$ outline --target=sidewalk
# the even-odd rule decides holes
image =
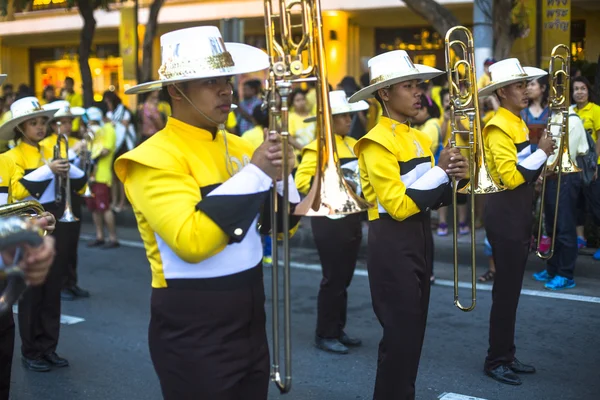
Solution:
[[[120,240],[141,241],[133,211],[129,208],[115,215],[117,223],[117,232]],[[578,258],[576,268],[576,277],[584,277],[600,280],[600,262],[594,260],[591,256],[596,249],[583,249]],[[451,234],[445,237],[438,237],[434,232],[435,252],[435,263],[453,264],[453,247]],[[314,250],[314,243],[309,219],[304,217],[298,230],[291,241],[291,247],[306,250]],[[476,231],[476,260],[478,275],[484,273],[489,263],[488,257],[485,256],[483,243],[485,234],[483,229]],[[458,237],[459,261],[462,269],[470,264],[470,235]],[[84,207],[82,219],[83,223],[82,233],[88,235],[94,234],[94,228],[90,213]],[[526,275],[543,269],[544,263],[533,254],[530,254]],[[367,239],[368,231],[364,223],[363,228],[363,237],[358,257],[365,263],[367,255]],[[314,262],[319,262],[317,257]]]

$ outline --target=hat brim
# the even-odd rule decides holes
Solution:
[[[0,126],[0,140],[9,140],[13,139],[13,132],[15,127],[24,122],[30,119],[41,117],[45,117],[50,119],[58,110],[41,110],[9,120]]]
[[[376,91],[383,88],[399,83],[412,80],[426,81],[431,79],[444,73],[444,71],[441,71],[435,68],[419,64],[414,64],[418,71],[418,72],[411,74],[393,77],[377,83],[368,86],[360,90],[349,98],[349,102],[353,103],[373,97]]]
[[[541,69],[534,67],[523,67],[523,68],[527,76],[517,76],[504,80],[490,83],[489,85],[479,90],[478,94],[482,97],[490,96],[497,90],[501,88],[517,82],[525,80],[529,81],[547,75],[547,72]]]
[[[0,74],[0,85],[2,85],[6,79],[7,77],[7,75],[5,74]]]
[[[70,109],[70,113],[65,115],[65,114],[60,115],[59,112],[58,114],[59,109],[56,109],[57,113],[51,118],[51,121],[54,120],[61,118],[69,118],[74,119],[83,116],[85,113],[85,109],[81,107],[71,107]]]
[[[361,101],[354,103],[348,105],[348,106],[337,108],[332,108],[332,115],[337,115],[351,113],[355,113],[361,111],[367,110],[369,108],[369,104],[365,101]],[[316,121],[317,117],[315,116],[304,119],[304,122],[312,122]]]
[[[141,94],[162,89],[164,86],[196,80],[218,77],[239,75],[268,69],[270,64],[268,55],[260,49],[247,45],[239,43],[225,43],[225,47],[231,55],[235,65],[233,67],[218,69],[201,74],[148,82],[137,85],[126,90],[124,94]]]

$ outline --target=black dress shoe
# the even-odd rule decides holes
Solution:
[[[493,369],[489,369],[485,368],[484,370],[485,374],[498,381],[502,383],[513,385],[521,385],[522,383],[521,379],[506,365],[501,365]]]
[[[68,301],[73,301],[75,298],[75,296],[73,292],[69,289],[63,289],[61,292],[61,300]]]
[[[339,342],[346,346],[352,347],[356,347],[361,346],[362,342],[360,339],[356,338],[352,338],[348,336],[345,332],[342,332],[341,336],[339,338]]]
[[[80,286],[75,285],[70,288],[70,290],[74,296],[79,297],[86,298],[90,297],[90,292],[79,287]]]
[[[521,363],[518,359],[514,358],[513,362],[507,366],[515,373],[520,373],[531,374],[536,372],[536,370],[534,366]]]
[[[44,356],[43,359],[49,363],[51,365],[55,367],[60,368],[69,366],[69,364],[68,360],[58,356],[56,352],[53,352],[49,354]]]
[[[337,339],[333,338],[333,339],[322,338],[317,336],[315,342],[316,347],[322,350],[338,354],[348,354],[348,348],[344,345]]]
[[[51,364],[43,358],[37,359],[30,359],[22,356],[22,362],[25,368],[31,371],[40,372],[47,372],[51,370]]]

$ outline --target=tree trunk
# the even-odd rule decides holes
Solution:
[[[435,30],[440,34],[442,38],[445,37],[447,31],[455,26],[460,25],[459,21],[450,10],[439,4],[434,0],[402,0],[408,8],[420,16],[432,25]]]
[[[493,20],[494,42],[494,58],[500,60],[508,58],[511,50],[515,35],[512,31],[513,28],[512,19],[513,0],[493,0]]]
[[[153,0],[153,1],[150,7],[149,15],[143,42],[143,54],[141,74],[141,82],[147,82],[152,80],[152,71],[153,49],[153,42],[156,35],[157,27],[157,21],[160,9],[166,0]]]
[[[92,106],[94,101],[94,97],[92,76],[89,64],[90,53],[96,26],[96,22],[93,13],[94,10],[89,1],[79,1],[78,4],[79,11],[84,23],[81,33],[79,51],[79,63],[82,82],[84,106],[87,108]]]

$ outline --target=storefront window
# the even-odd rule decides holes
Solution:
[[[578,20],[574,21],[571,21],[571,51],[573,61],[584,60],[585,58],[585,28],[586,30],[585,20]]]
[[[434,67],[443,68],[444,58],[444,39],[440,36],[438,32],[428,28],[379,28],[375,30],[376,49],[377,55],[392,50],[407,50],[415,62],[427,65]]]

